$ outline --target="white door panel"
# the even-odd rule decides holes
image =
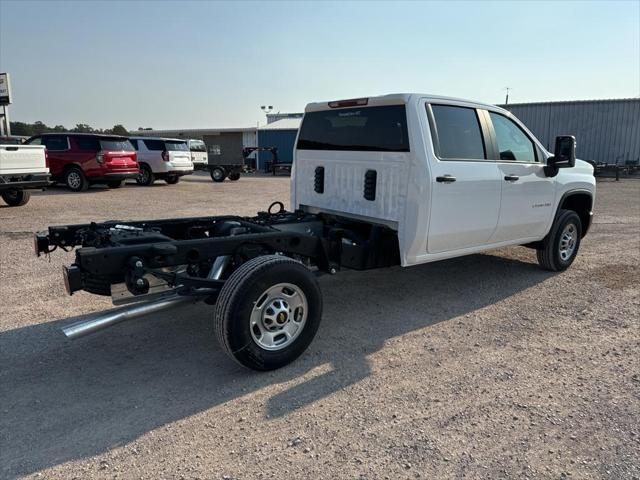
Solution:
[[[522,238],[543,237],[546,233],[546,229],[550,218],[553,214],[553,206],[555,191],[555,179],[546,177],[543,170],[544,166],[540,164],[509,162],[497,163],[502,181],[502,198],[498,226],[491,239],[491,243],[514,240]]]
[[[427,248],[428,253],[438,253],[487,244],[497,226],[500,208],[501,178],[498,167],[494,162],[476,161],[435,161],[432,170],[431,209]],[[438,182],[437,178],[447,176],[456,177],[454,182]]]

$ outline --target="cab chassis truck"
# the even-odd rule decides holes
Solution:
[[[68,251],[76,247],[74,264],[62,268],[67,293],[82,291],[108,296],[121,308],[91,315],[62,329],[69,338],[79,337],[130,319],[197,301],[214,305],[213,329],[225,353],[244,366],[258,370],[271,370],[290,363],[305,351],[319,328],[323,302],[316,276],[346,269],[363,270],[400,265],[404,267],[512,245],[522,245],[535,249],[542,268],[561,272],[572,263],[591,222],[595,185],[592,166],[575,158],[575,139],[571,136],[557,136],[554,154],[548,153],[530,131],[509,112],[498,107],[463,100],[419,94],[397,94],[384,96],[308,104],[297,139],[291,185],[291,212],[279,201],[254,217],[218,216],[142,221],[116,221],[51,227],[45,232],[35,234],[35,254],[47,254],[58,248]]]

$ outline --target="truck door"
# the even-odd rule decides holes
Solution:
[[[491,239],[491,243],[521,239],[542,238],[545,234],[553,209],[555,190],[555,179],[545,176],[541,152],[526,132],[515,122],[502,114],[494,112],[484,112],[488,118],[488,125],[494,145],[492,157],[496,159],[502,183],[502,198],[498,226]]]
[[[436,157],[431,163],[431,205],[427,244],[427,252],[432,253],[440,253],[481,246],[488,243],[497,226],[500,208],[501,178],[496,162],[489,159],[485,142],[487,136],[486,121],[482,120],[477,109],[454,105],[432,105],[426,105]]]

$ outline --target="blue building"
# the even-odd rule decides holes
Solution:
[[[296,137],[302,118],[284,118],[273,122],[258,128],[258,147],[278,147],[278,161],[284,163],[292,163]],[[260,152],[257,167],[259,170],[263,170],[272,159],[270,152]]]

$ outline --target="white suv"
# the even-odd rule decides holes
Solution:
[[[181,176],[193,173],[194,166],[192,162],[189,148],[185,140],[151,137],[130,137],[131,142],[136,150],[140,172],[136,180],[138,184],[148,186],[153,184],[155,180],[160,179],[164,180],[169,184],[177,184]]]

